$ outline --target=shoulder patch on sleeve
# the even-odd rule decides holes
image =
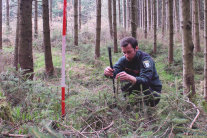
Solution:
[[[144,62],[143,60],[143,64],[145,68],[150,68],[150,61],[149,60],[145,60]]]

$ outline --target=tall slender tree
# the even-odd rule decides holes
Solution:
[[[137,30],[137,24],[136,17],[137,13],[136,15],[137,9],[137,0],[131,0],[131,33],[134,38],[138,37],[137,36],[136,32]]]
[[[96,19],[96,40],[95,55],[95,59],[98,59],[100,56],[100,44],[101,30],[101,0],[96,0],[97,4],[96,5],[96,16],[97,14]]]
[[[148,30],[152,29],[151,28],[151,0],[148,0],[147,9],[148,7]],[[152,16],[153,16],[153,15],[152,14]]]
[[[147,38],[147,0],[144,0],[144,14],[145,12],[144,17],[145,15],[144,20],[145,24],[144,22],[145,25],[145,27],[144,30],[145,28],[144,35],[145,33],[145,38]]]
[[[131,17],[131,0],[127,0],[127,24],[128,30],[130,27],[130,25],[131,21],[130,23]],[[114,11],[114,10],[113,9],[113,11]]]
[[[78,0],[74,0],[74,45],[77,46],[78,46]]]
[[[165,7],[165,0],[162,0],[162,39],[164,37],[165,33],[165,29],[166,21],[165,23],[166,17],[166,15],[165,10],[166,12]]]
[[[123,22],[125,30],[126,30],[126,0],[123,0]]]
[[[140,28],[140,1],[138,0],[137,3],[137,28]]]
[[[154,47],[153,45],[154,49],[153,47],[153,53],[156,54],[157,50],[157,33],[156,35],[157,31],[156,33],[157,28],[157,24],[156,26],[157,20],[156,22],[157,18],[156,7],[156,0],[153,0],[153,4],[154,8],[153,7],[154,11]]]
[[[50,14],[49,12],[50,16],[50,20],[52,23],[52,14],[53,4],[53,0],[48,1],[50,2]]]
[[[46,74],[49,75],[53,75],[54,70],[52,58],[51,46],[50,37],[50,32],[49,17],[49,11],[48,0],[42,0],[43,14],[43,29],[44,45],[45,60],[45,64]]]
[[[18,7],[17,8],[17,17],[16,28],[16,32],[15,45],[14,60],[14,66],[17,72],[18,68],[18,63],[19,65],[18,59],[18,55],[19,41],[19,28],[20,18],[19,20],[20,16],[19,13],[20,15],[20,0],[18,0],[17,3]]]
[[[184,94],[189,94],[191,91],[191,93],[190,97],[195,94],[194,74],[193,65],[193,49],[192,34],[192,26],[191,21],[189,17],[190,17],[190,0],[180,0],[182,17],[181,23],[182,33],[182,40],[183,58],[183,86]]]
[[[81,0],[79,0],[79,30],[81,30],[81,15],[82,17],[81,8]]]
[[[180,26],[179,21],[180,23],[179,18],[179,14],[178,9],[179,5],[178,7],[179,3],[178,0],[174,0],[174,9],[175,13],[174,18],[175,16],[175,26],[176,32],[179,32],[180,27],[179,24]]]
[[[21,69],[26,70],[24,71],[26,75],[27,77],[28,75],[29,79],[33,79],[33,71],[34,73],[33,64],[32,46],[32,0],[20,0],[20,16],[19,40],[18,58]]]
[[[207,103],[207,0],[204,0],[204,37],[205,39],[204,44],[205,48],[204,53],[204,64],[205,62],[204,67],[204,98]]]
[[[169,43],[168,56],[168,60],[169,64],[172,64],[173,60],[173,0],[168,0],[168,11],[169,19],[168,17],[169,21]]]
[[[9,8],[10,8],[9,4],[9,0],[6,0],[6,21],[7,29],[11,28],[10,27],[10,12]]]
[[[114,31],[113,29],[114,39],[114,53],[118,53],[117,39],[117,23],[116,18],[117,20],[116,15],[116,0],[113,0],[113,27]]]
[[[108,17],[109,21],[108,19],[109,23],[109,27],[110,35],[113,39],[113,29],[112,25],[113,27],[112,22],[112,1],[110,0],[108,0]]]
[[[119,25],[121,25],[121,9],[120,0],[118,0],[118,5],[119,17]]]
[[[38,36],[38,1],[36,0],[34,0],[35,4],[35,9],[34,7],[35,11],[34,14],[35,12],[34,19],[34,37],[37,38]]]
[[[194,0],[192,1],[193,9],[193,18],[194,24],[193,25],[194,29],[194,33],[193,37],[194,35],[194,40],[195,52],[200,52],[201,51],[200,46],[200,39],[199,34],[200,36],[199,31],[199,27],[198,12],[198,0]]]
[[[0,0],[0,50],[2,50],[2,0]]]

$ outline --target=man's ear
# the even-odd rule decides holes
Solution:
[[[139,49],[138,45],[137,47],[136,45],[135,51],[138,51]]]

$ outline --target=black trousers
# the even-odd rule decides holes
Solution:
[[[129,96],[132,94],[133,94],[138,97],[142,97],[143,98],[138,98],[136,102],[137,103],[142,102],[140,101],[144,100],[144,103],[148,106],[154,107],[155,106],[159,103],[161,95],[160,97],[160,93],[162,92],[157,92],[152,90],[150,87],[141,85],[142,86],[134,85],[130,84],[132,83],[127,82],[123,82],[125,81],[121,82],[121,89],[123,93],[124,97]]]

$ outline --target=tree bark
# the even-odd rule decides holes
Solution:
[[[19,46],[18,53],[19,53],[18,57],[20,66],[22,70],[26,70],[24,72],[29,79],[33,79],[33,71],[34,73],[33,64],[32,46],[32,0],[20,0],[20,16],[19,40]]]
[[[169,18],[169,43],[168,56],[168,60],[169,64],[172,64],[173,62],[173,0],[168,0],[168,10],[169,14],[168,12]]]
[[[166,33],[169,28],[169,18],[168,20],[169,16],[168,4],[168,0],[166,0],[165,5],[166,3],[166,20],[165,18],[166,23],[165,27]]]
[[[144,4],[145,2],[144,7],[144,11],[145,15],[144,13],[145,18],[144,16],[145,24],[145,32],[144,30],[145,38],[146,40],[147,36],[147,9],[146,4],[147,6],[147,0],[144,0]]]
[[[50,20],[52,23],[52,10],[53,0],[50,0]]]
[[[157,12],[157,28],[159,28],[159,0],[157,0],[157,4],[156,2],[157,6],[156,5]]]
[[[2,0],[0,0],[0,50],[2,50]]]
[[[78,0],[75,0],[74,3],[74,45],[77,46],[78,46]]]
[[[109,25],[109,29],[111,38],[113,38],[113,32],[112,19],[112,4],[111,0],[108,0],[108,11]],[[126,21],[125,24],[126,26]],[[126,20],[126,17],[125,18]]]
[[[174,15],[175,19],[175,26],[176,32],[179,32],[180,27],[179,24],[180,20],[179,22],[179,14],[178,9],[179,5],[177,4],[179,4],[178,0],[174,0],[174,5],[175,17]]]
[[[190,0],[180,0],[182,16],[181,24],[182,32],[182,40],[183,58],[183,89],[184,94],[189,94],[189,92],[191,92],[190,97],[194,95],[195,93],[194,75],[193,64],[193,48],[194,48],[192,40],[192,26],[191,21],[189,17],[191,16],[190,13]]]
[[[81,0],[79,0],[79,30],[81,30],[81,17],[82,13],[81,12]]]
[[[96,40],[95,55],[95,59],[98,59],[100,56],[100,44],[101,30],[101,0],[96,0],[97,4],[96,11],[97,16],[95,17],[97,17],[96,20]]]
[[[204,67],[204,98],[207,103],[207,0],[204,0],[204,40],[205,38],[204,43],[204,48],[205,46],[204,55],[204,64],[205,62]]]
[[[147,4],[148,10],[148,30],[151,30],[151,0],[148,0],[148,6]],[[152,14],[152,16],[153,16],[153,15]]]
[[[114,35],[114,53],[118,53],[117,39],[117,28],[116,15],[116,0],[113,0],[113,25],[114,33],[113,31]]]
[[[18,0],[17,3],[18,7],[17,8],[17,16],[16,31],[15,45],[14,60],[14,66],[17,72],[18,70],[18,63],[19,65],[18,59],[18,55],[19,41],[19,26],[20,20],[19,22],[20,18],[19,20],[20,14],[19,16],[20,12],[20,7],[19,9],[20,5],[19,6],[20,2],[19,4],[20,0]]]
[[[35,12],[34,21],[34,37],[37,38],[38,36],[38,4],[37,0],[33,1],[35,2],[35,10],[34,14]]]
[[[10,27],[10,20],[9,22],[10,17],[8,16],[10,16],[9,7],[9,0],[6,0],[6,21],[7,29],[11,28]]]
[[[129,30],[130,26],[131,20],[130,22],[131,18],[131,12],[130,14],[131,9],[130,4],[131,6],[130,2],[131,4],[131,0],[127,0],[127,26]]]
[[[165,30],[166,20],[165,22],[166,18],[166,15],[165,10],[166,12],[165,5],[165,0],[162,0],[162,38],[164,38],[165,34]]]
[[[43,14],[43,29],[44,45],[45,60],[45,64],[46,74],[49,75],[53,75],[54,71],[53,63],[52,58],[51,46],[50,37],[50,30],[49,19],[49,15],[48,0],[42,0]]]
[[[120,7],[121,9],[120,4],[120,0],[118,0],[118,5],[119,17],[119,24],[121,27],[121,10]]]
[[[137,36],[136,32],[137,30],[137,22],[136,17],[137,13],[136,15],[137,9],[137,0],[131,0],[131,31],[132,37],[136,38]]]
[[[140,28],[140,3],[139,2],[141,1],[137,0],[137,28]]]
[[[123,0],[123,20],[125,31],[126,29],[126,0]]]
[[[157,24],[156,26],[157,20],[156,22],[157,18],[156,15],[157,17],[156,8],[156,0],[153,0],[153,4],[154,8],[153,7],[154,11],[154,40],[153,53],[156,54],[157,50],[157,41],[156,43],[157,39],[157,33],[156,35]]]
[[[200,52],[201,51],[200,46],[200,42],[199,31],[199,27],[198,12],[198,0],[193,0],[192,5],[193,3],[193,14],[194,20],[193,18],[194,22],[194,27],[193,25],[194,29],[194,40],[195,52]]]

